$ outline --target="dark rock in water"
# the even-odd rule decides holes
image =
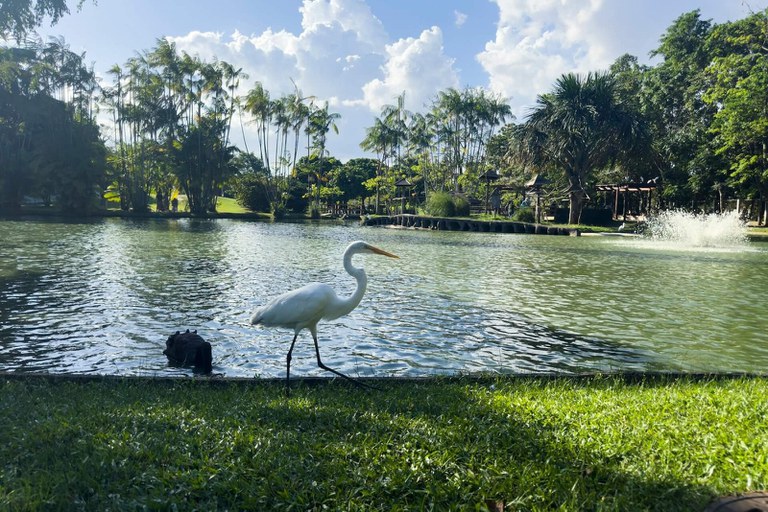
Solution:
[[[211,344],[207,342],[195,331],[191,332],[187,329],[183,334],[179,331],[168,337],[166,344],[166,348],[163,352],[168,358],[170,364],[182,366],[191,366],[198,370],[208,374],[212,372],[212,351]]]

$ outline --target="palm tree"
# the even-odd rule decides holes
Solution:
[[[288,134],[292,126],[292,122],[291,115],[289,111],[291,100],[288,96],[283,96],[272,103],[272,120],[274,124],[275,136],[275,146],[274,161],[276,168],[282,178],[286,178],[287,174],[286,149]]]
[[[578,224],[584,201],[588,198],[585,188],[593,171],[622,160],[644,147],[648,140],[645,128],[639,115],[620,101],[613,76],[607,73],[590,73],[585,76],[565,74],[558,79],[552,92],[538,97],[536,106],[525,123],[520,144],[517,149],[525,162],[536,167],[552,166],[559,169],[565,174],[569,185],[567,190],[570,202],[569,223]]]
[[[442,141],[446,148],[445,163],[452,171],[454,178],[454,186],[458,190],[458,176],[463,173],[462,140],[461,134],[466,106],[462,99],[460,91],[453,87],[438,93],[432,109],[433,119],[438,120],[439,124],[436,128],[437,137]]]
[[[434,139],[434,132],[429,117],[419,113],[412,115],[408,130],[408,143],[409,151],[415,154],[419,162],[423,181],[425,198],[427,199],[431,186],[435,186],[432,171],[434,167],[435,157],[439,159],[439,148],[432,152],[432,146]]]
[[[268,148],[269,136],[269,130],[271,123],[273,108],[269,93],[259,81],[246,95],[244,109],[253,116],[257,129],[259,145],[259,156],[270,175],[272,173],[270,165]]]
[[[290,97],[290,101],[287,106],[288,111],[288,115],[290,119],[294,133],[294,149],[292,162],[291,166],[296,167],[301,134],[303,126],[309,123],[309,119],[315,97],[313,96],[305,96],[292,79],[295,91]],[[309,152],[309,139],[306,147]],[[309,100],[309,106],[304,102]],[[308,130],[307,134],[309,138]]]
[[[395,165],[399,165],[402,158],[402,147],[407,144],[408,131],[407,128],[407,122],[412,114],[404,108],[405,104],[405,91],[397,97],[396,105],[385,105],[381,112],[381,117],[386,125],[393,144],[393,154],[396,158]]]
[[[323,158],[326,153],[327,133],[332,130],[337,134],[339,133],[338,127],[335,121],[341,118],[340,113],[330,112],[328,102],[325,102],[324,106],[320,108],[316,108],[310,112],[309,121],[310,134],[312,135],[313,143],[312,143],[318,157]]]
[[[309,132],[312,137],[312,145],[315,150],[315,154],[320,161],[319,169],[325,169],[322,164],[326,154],[327,133],[332,130],[338,134],[338,127],[335,120],[342,118],[339,113],[331,112],[327,101],[322,108],[316,108],[310,112],[308,127]],[[322,177],[317,175],[316,192],[316,204],[319,204],[320,184]]]
[[[384,168],[388,168],[387,163],[393,143],[390,129],[385,122],[378,118],[376,118],[372,127],[366,128],[366,137],[360,145],[362,149],[376,153],[379,164],[376,173],[376,185],[375,208],[376,214],[380,213],[381,185],[381,180]]]
[[[127,164],[126,145],[124,130],[125,122],[125,102],[123,84],[124,77],[122,68],[116,64],[109,69],[108,73],[114,76],[115,84],[113,88],[103,90],[103,95],[112,109],[113,117],[113,123],[117,132],[117,138],[118,162],[119,172],[117,178],[117,189],[120,199],[120,205],[122,210],[127,210],[130,206],[127,193],[127,188],[129,180]]]

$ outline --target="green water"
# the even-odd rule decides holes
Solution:
[[[168,367],[162,353],[166,336],[177,330],[195,329],[213,345],[214,371],[229,376],[282,376],[292,331],[252,327],[248,322],[251,310],[273,296],[311,281],[329,282],[341,293],[351,293],[355,283],[341,268],[341,255],[347,243],[361,238],[399,255],[400,259],[357,257],[353,263],[366,268],[370,285],[361,305],[349,316],[320,325],[319,334],[324,363],[355,376],[401,376],[481,372],[567,372],[632,370],[763,371],[768,365],[768,337],[764,318],[768,273],[768,245],[756,243],[726,248],[695,249],[620,237],[574,237],[442,232],[362,227],[355,224],[303,224],[181,219],[141,220],[106,219],[80,222],[48,220],[0,221],[0,370],[133,375],[187,375],[191,370]],[[296,346],[291,372],[297,375],[328,375],[317,369],[309,334],[305,332]]]

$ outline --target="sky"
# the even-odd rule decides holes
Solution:
[[[358,146],[384,105],[396,103],[396,97],[404,92],[406,110],[425,113],[438,92],[447,88],[482,87],[507,99],[518,122],[524,121],[538,95],[550,91],[555,80],[564,73],[606,70],[619,56],[629,52],[645,64],[657,63],[649,57],[667,28],[682,14],[700,8],[702,18],[718,23],[736,20],[766,8],[767,0],[439,0],[218,0],[209,2],[182,0],[89,0],[52,27],[46,25],[39,30],[41,38],[63,37],[73,51],[86,54],[86,60],[107,85],[111,82],[106,70],[156,46],[159,37],[175,42],[177,49],[211,62],[214,58],[228,62],[249,75],[242,83],[242,95],[259,80],[274,98],[294,91],[294,82],[304,96],[313,96],[318,104],[328,100],[331,111],[342,115],[337,122],[339,134],[329,133],[328,150],[341,161],[368,155]],[[245,126],[245,138],[252,149],[257,145],[253,127]]]

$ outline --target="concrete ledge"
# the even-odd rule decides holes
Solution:
[[[509,233],[572,236],[580,236],[581,232],[577,229],[511,221],[485,220],[477,220],[461,218],[432,217],[406,214],[390,216],[380,216],[370,217],[366,216],[361,219],[361,224],[367,226],[390,226],[432,230],[502,233]]]

